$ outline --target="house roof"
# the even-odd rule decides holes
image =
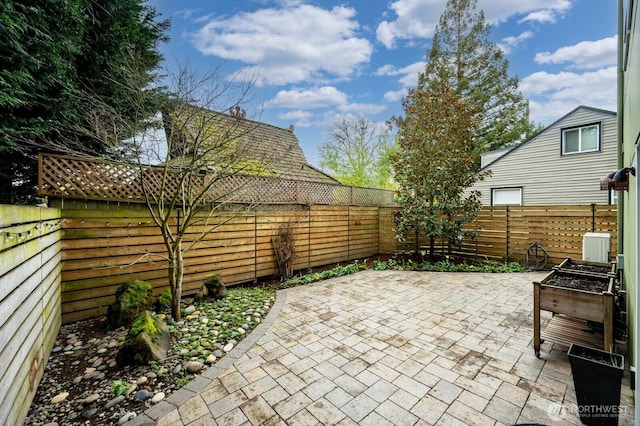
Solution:
[[[526,140],[516,145],[498,149],[504,149],[506,152],[502,155],[496,158],[480,169],[482,171],[489,169],[489,167],[516,151],[523,146],[534,140],[543,133],[554,127],[561,122],[578,111],[582,109],[597,113],[615,116],[617,112],[581,105],[571,111],[544,128]],[[497,150],[490,152],[496,152]]]
[[[287,129],[248,119],[243,110],[231,108],[228,114],[190,106],[197,113],[189,115],[189,120],[193,121],[206,119],[207,125],[214,124],[217,128],[226,129],[228,139],[236,141],[236,146],[242,146],[244,159],[264,166],[264,170],[268,175],[284,179],[336,184],[341,184],[338,180],[308,164],[298,140],[293,132],[293,126]],[[177,126],[185,131],[191,132],[191,136],[202,131],[196,123],[189,126]],[[168,132],[171,125],[171,118],[169,114],[164,114],[165,127]],[[184,140],[188,135],[179,136]]]

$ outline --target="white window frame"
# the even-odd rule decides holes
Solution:
[[[568,128],[562,129],[561,134],[561,155],[572,155],[591,152],[599,152],[601,149],[601,128],[600,123],[589,123],[591,124],[584,125]],[[590,128],[595,126],[597,138],[596,147],[591,149],[582,149],[582,130],[585,129]],[[578,151],[567,152],[566,147],[566,132],[572,132],[577,130],[579,139],[578,144]]]
[[[491,188],[491,206],[495,206],[514,205],[523,206],[523,187],[500,187],[498,188]],[[519,193],[519,202],[500,202],[496,203],[496,192],[505,191],[516,191],[516,189]]]

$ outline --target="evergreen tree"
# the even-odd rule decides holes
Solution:
[[[403,209],[397,225],[397,236],[400,241],[405,241],[413,231],[417,250],[421,236],[429,240],[431,254],[433,254],[436,240],[443,240],[448,247],[460,245],[466,232],[463,228],[464,224],[472,221],[481,206],[478,191],[464,192],[488,173],[476,173],[475,163],[476,157],[470,148],[471,142],[479,126],[479,118],[474,105],[465,101],[444,83],[425,89],[411,89],[403,102],[405,117],[394,117],[391,121],[398,129],[398,151],[390,158],[398,188],[398,197]]]
[[[158,44],[163,41],[170,22],[159,20],[156,11],[141,0],[52,0],[41,2],[16,0],[8,2],[0,2],[0,53],[3,59],[0,68],[0,153],[3,157],[0,167],[0,203],[30,203],[34,201],[35,191],[36,168],[34,144],[43,138],[50,138],[69,126],[64,123],[89,123],[93,120],[91,108],[87,108],[86,100],[98,98],[115,109],[125,117],[140,106],[131,106],[132,100],[139,101],[140,97],[127,92],[132,87],[147,95],[145,104],[152,111],[159,96],[158,90],[148,90],[162,58],[158,51]],[[99,141],[87,140],[83,143],[95,151],[101,149]]]
[[[528,102],[518,90],[518,78],[508,76],[508,61],[499,47],[489,40],[491,26],[485,23],[484,13],[476,10],[477,0],[449,0],[436,28],[425,71],[419,75],[418,89],[432,88],[445,83],[454,90],[457,95],[474,106],[480,123],[473,139],[474,151],[478,154],[512,144],[529,137],[540,129],[529,121],[529,109]]]

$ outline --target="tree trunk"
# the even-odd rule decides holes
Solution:
[[[169,259],[168,277],[172,298],[172,317],[177,321],[181,321],[181,314],[180,307],[182,290],[184,267],[182,250],[179,244],[177,248],[174,248],[175,252],[170,254]]]

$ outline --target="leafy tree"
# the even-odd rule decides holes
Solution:
[[[403,242],[413,230],[416,244],[415,250],[419,250],[419,240],[421,236],[429,239],[431,255],[434,253],[436,239],[441,239],[452,245],[460,246],[465,233],[463,225],[473,220],[481,205],[478,191],[468,193],[464,191],[487,174],[477,174],[475,168],[475,155],[469,147],[479,125],[479,118],[474,105],[462,99],[444,83],[428,89],[411,89],[403,102],[405,117],[394,117],[391,121],[398,129],[398,152],[391,157],[395,178],[399,188],[398,193],[403,209],[397,225],[397,236]]]
[[[327,171],[344,184],[352,186],[387,188],[392,188],[391,171],[389,165],[389,158],[394,146],[387,131],[365,117],[343,116],[336,120],[329,136],[329,140],[321,145],[319,149],[322,169]]]
[[[478,154],[518,142],[531,136],[540,129],[529,120],[529,103],[518,90],[518,78],[508,76],[509,63],[500,48],[489,40],[491,26],[485,23],[484,13],[476,10],[477,0],[448,0],[446,8],[440,19],[434,35],[425,70],[419,75],[418,89],[434,88],[445,82],[457,95],[475,107],[476,120],[479,124],[472,139],[474,151]]]
[[[36,148],[29,141],[37,141],[70,128],[65,123],[77,121],[88,122],[87,110],[79,93],[89,91],[123,113],[131,115],[136,106],[130,104],[130,94],[123,88],[132,86],[131,75],[128,70],[138,69],[136,88],[148,94],[145,105],[155,109],[158,90],[148,90],[156,77],[155,72],[162,58],[158,51],[158,44],[166,39],[164,33],[168,27],[168,21],[159,20],[156,11],[141,0],[104,1],[84,0],[54,0],[43,2],[17,0],[0,3],[0,52],[4,61],[0,70],[0,152],[4,160],[0,166],[0,203],[33,203],[36,172],[35,156]],[[98,150],[97,142],[89,139],[83,142]]]

